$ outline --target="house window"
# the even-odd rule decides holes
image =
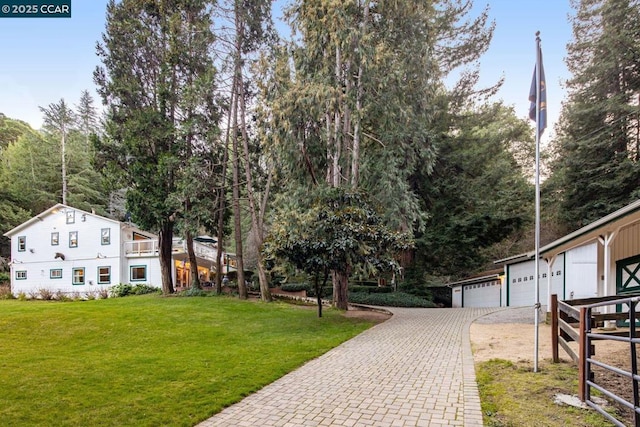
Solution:
[[[51,235],[51,244],[52,246],[56,246],[59,245],[59,232],[52,232]]]
[[[101,266],[103,267],[98,267],[98,284],[108,284],[111,282],[110,277],[110,266]]]
[[[526,281],[529,279],[525,276],[523,280]]]
[[[16,280],[23,280],[27,279],[27,272],[26,270],[22,270],[20,271],[16,271]]]
[[[18,251],[20,251],[21,252],[26,250],[26,236],[19,236],[18,239]]]
[[[147,279],[146,274],[146,266],[131,266],[130,271],[130,277],[131,281],[144,281]]]
[[[561,275],[561,271],[560,270],[556,272],[556,276],[560,276]]]
[[[546,272],[545,274],[544,272],[542,275],[542,278],[546,278],[547,276]]]
[[[534,276],[530,276],[530,280],[534,280]]]
[[[69,224],[73,224],[75,221],[75,211],[71,210],[67,210],[66,215],[66,223]]]
[[[61,279],[62,277],[62,269],[51,269],[50,272],[50,278],[53,279]]]
[[[69,233],[69,247],[71,248],[78,247],[78,232],[76,231],[72,231],[70,232]]]
[[[85,268],[73,268],[72,273],[72,284],[75,285],[84,285],[85,283]]]
[[[110,243],[110,228],[104,228],[102,229],[101,230],[101,244],[104,245],[109,245]]]

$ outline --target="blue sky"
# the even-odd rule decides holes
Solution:
[[[92,93],[98,106],[101,102],[96,94],[92,74],[99,62],[94,48],[104,30],[107,0],[72,0],[72,18],[0,18],[0,111],[9,117],[26,121],[37,129],[42,125],[42,118],[38,107],[59,101],[62,97],[71,105],[77,104],[81,91],[87,89]],[[488,52],[481,59],[481,86],[491,85],[504,75],[506,81],[496,97],[515,107],[517,115],[526,118],[529,106],[527,98],[535,61],[535,32],[540,30],[547,85],[548,111],[550,126],[544,136],[548,135],[559,114],[564,92],[560,83],[569,77],[564,61],[567,43],[571,37],[571,27],[567,17],[570,12],[569,0],[541,0],[533,2],[514,0],[488,0],[491,18],[496,21],[496,30]],[[475,0],[475,10],[481,10],[488,2]]]

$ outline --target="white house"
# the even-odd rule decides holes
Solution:
[[[539,273],[539,302],[549,307],[551,294],[556,294],[560,300],[566,300],[640,293],[640,199],[582,228],[540,248]],[[530,252],[495,262],[504,266],[503,280],[500,285],[500,298],[496,297],[495,289],[485,285],[472,278],[448,284],[452,289],[452,299],[454,306],[466,307],[475,306],[532,306],[535,302],[535,268],[534,253]]]
[[[14,296],[20,293],[33,294],[45,289],[54,292],[86,294],[99,291],[120,283],[143,284],[161,287],[161,277],[157,236],[139,229],[132,224],[117,221],[62,204],[58,204],[4,234],[11,239],[11,289]],[[190,267],[184,241],[174,238],[172,272],[177,291],[190,285]],[[215,272],[216,246],[210,243],[194,242],[199,274],[202,279],[209,281]],[[225,272],[229,271],[236,265],[230,254],[222,254]]]

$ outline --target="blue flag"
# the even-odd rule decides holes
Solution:
[[[542,134],[547,124],[547,111],[546,88],[546,82],[544,73],[544,69],[542,61],[542,52],[539,51],[540,62],[539,60],[540,68],[540,98],[537,103],[540,109],[540,120],[537,126],[539,134]],[[537,77],[536,68],[534,65],[534,70],[529,97],[529,101],[531,102],[529,114],[530,119],[534,121],[536,120],[536,108],[537,86]]]

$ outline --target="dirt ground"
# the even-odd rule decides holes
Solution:
[[[473,323],[470,328],[470,334],[474,359],[476,363],[496,358],[525,363],[533,365],[534,355],[534,324],[516,323]],[[595,355],[591,358],[626,371],[631,371],[629,344],[625,343],[609,341],[595,341]],[[593,367],[595,382],[622,397],[628,401],[633,402],[633,386],[631,380],[604,370],[598,367]],[[552,360],[551,331],[550,325],[540,323],[538,334],[538,361]],[[633,418],[632,412],[621,405],[615,404],[620,418],[626,422],[632,422]],[[559,355],[561,360],[571,362],[571,359],[560,346]],[[577,351],[577,343],[569,344]]]

